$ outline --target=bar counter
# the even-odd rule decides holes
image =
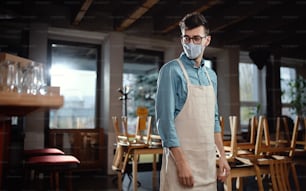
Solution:
[[[2,190],[3,174],[3,165],[7,164],[9,159],[7,149],[9,143],[11,119],[12,116],[26,116],[28,113],[43,109],[55,109],[59,108],[63,105],[64,101],[64,97],[59,95],[40,95],[20,94],[13,92],[0,92],[0,190]]]

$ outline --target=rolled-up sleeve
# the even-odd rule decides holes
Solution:
[[[221,129],[219,117],[218,107],[218,103],[216,100],[215,109],[215,127],[214,129],[215,133],[221,132]],[[215,72],[214,72],[210,69],[208,69],[208,72],[210,76],[213,86],[215,94],[216,99],[217,101],[217,76]]]
[[[157,90],[155,103],[156,119],[156,123],[159,134],[161,136],[162,142],[164,147],[174,147],[179,146],[179,142],[174,122],[175,116],[175,109],[176,85],[175,81],[176,79],[175,75],[175,71],[172,65],[166,64],[160,70],[158,79],[157,84]]]

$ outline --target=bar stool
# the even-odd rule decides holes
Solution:
[[[32,149],[24,150],[23,155],[24,155],[24,159],[26,159],[30,157],[36,156],[51,155],[61,155],[65,154],[62,150],[55,148],[43,148],[39,149]]]
[[[37,149],[27,149],[23,151],[23,160],[24,164],[30,157],[38,156],[53,155],[61,155],[65,154],[62,150],[55,148],[41,148]],[[25,179],[24,179],[26,183],[30,182],[33,178],[34,180],[35,173],[34,169],[23,168],[25,169]]]
[[[72,183],[71,178],[72,170],[78,167],[80,163],[80,161],[75,157],[71,155],[45,155],[41,156],[37,156],[29,157],[25,162],[25,168],[29,170],[34,170],[34,183],[36,182],[39,174],[41,173],[50,175],[50,184],[51,188],[56,190],[57,191],[61,190],[60,189],[60,185],[59,180],[60,173],[65,174],[66,174],[68,179],[67,183],[67,190],[72,191]]]

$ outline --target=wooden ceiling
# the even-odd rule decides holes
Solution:
[[[114,31],[118,31],[133,35],[147,37],[154,37],[164,39],[174,39],[180,37],[178,23],[185,14],[194,11],[200,11],[206,16],[211,28],[212,40],[211,47],[229,48],[234,47],[242,50],[249,51],[260,49],[275,55],[292,58],[306,59],[306,18],[303,16],[306,9],[306,0],[294,0],[215,0],[52,0],[31,0],[25,1],[13,0],[1,0],[0,5],[0,46],[1,50],[14,47],[15,48],[25,42],[24,38],[28,32],[30,23],[48,23],[49,26],[105,32]]]

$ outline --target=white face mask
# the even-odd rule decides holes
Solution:
[[[201,44],[186,43],[182,43],[183,48],[186,55],[189,59],[194,59],[198,57],[202,52],[204,48]]]

